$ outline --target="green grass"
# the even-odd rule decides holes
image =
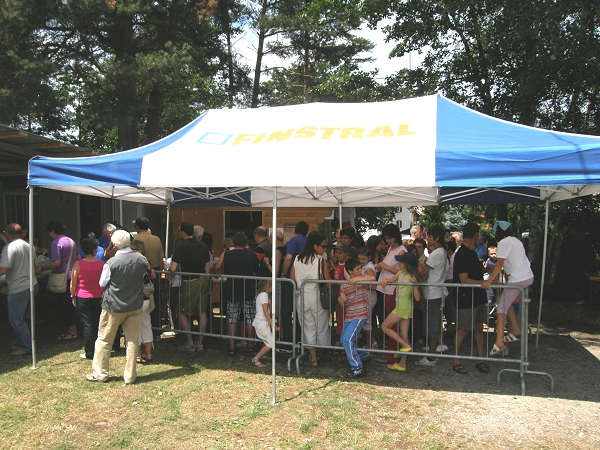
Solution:
[[[107,383],[90,383],[84,380],[91,367],[90,361],[80,361],[81,341],[60,344],[51,339],[39,339],[37,370],[30,370],[31,360],[9,357],[6,349],[0,369],[0,448],[23,449],[39,448],[60,449],[85,449],[89,448],[132,449],[198,448],[221,449],[241,448],[248,449],[280,448],[301,449],[370,449],[407,448],[416,449],[475,448],[479,445],[460,432],[454,433],[443,425],[441,414],[454,415],[453,408],[462,407],[459,394],[403,387],[404,379],[380,366],[371,366],[368,378],[347,382],[340,374],[346,363],[343,358],[323,362],[317,370],[301,376],[288,372],[284,361],[277,365],[277,405],[271,406],[271,372],[269,367],[259,370],[249,365],[249,355],[242,353],[233,358],[226,356],[218,341],[201,354],[189,354],[176,351],[177,338],[166,338],[156,347],[154,363],[139,367],[137,384],[125,387],[117,376],[122,372],[125,358],[122,354],[111,358],[110,369],[113,380]],[[11,336],[7,332],[0,339],[10,342]]]

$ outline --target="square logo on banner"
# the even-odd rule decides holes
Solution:
[[[219,145],[224,145],[230,140],[233,135],[231,134],[224,134],[211,132],[207,132],[195,142],[202,144]]]

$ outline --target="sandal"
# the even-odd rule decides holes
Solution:
[[[508,343],[513,342],[517,342],[520,338],[520,336],[515,336],[514,334],[510,333],[506,334],[508,335],[503,336],[503,342]]]
[[[136,363],[141,364],[144,362],[142,358],[143,357],[136,357]]]
[[[58,336],[58,339],[64,341],[70,341],[68,340],[78,339],[78,334],[65,333]]]
[[[495,344],[494,343],[493,348],[490,352],[490,356],[495,356],[503,353],[507,348],[506,346],[499,347]]]
[[[461,363],[457,363],[457,364],[452,365],[452,369],[457,373],[462,374],[466,374],[468,373],[466,369],[463,367]]]
[[[251,362],[252,365],[256,367],[261,368],[265,367],[265,364],[264,364],[259,361],[252,359]]]
[[[142,360],[146,363],[151,363],[153,361],[153,357],[148,357],[144,355],[141,356]]]
[[[485,374],[489,373],[489,368],[485,362],[479,362],[475,364],[478,371]]]

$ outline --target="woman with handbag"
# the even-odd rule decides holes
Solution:
[[[329,324],[329,310],[323,308],[320,297],[320,284],[307,282],[304,286],[304,297],[302,302],[302,296],[296,298],[296,302],[302,333],[302,342],[308,349],[310,357],[310,363],[313,367],[317,367],[317,350],[310,345],[329,346],[331,343]],[[313,233],[309,237],[303,252],[297,258],[293,264],[290,278],[294,281],[299,289],[304,280],[330,279],[322,257],[326,250],[327,243],[324,237],[318,233]]]
[[[78,338],[77,326],[79,322],[77,312],[73,304],[69,289],[71,278],[72,268],[76,261],[80,259],[76,243],[71,239],[65,235],[64,226],[59,222],[55,221],[51,221],[46,228],[49,235],[53,240],[50,246],[50,255],[51,263],[44,266],[42,270],[53,270],[48,280],[47,289],[56,295],[57,301],[65,319],[67,327],[67,332],[57,336],[61,340],[69,340]]]

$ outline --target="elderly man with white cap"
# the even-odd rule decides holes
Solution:
[[[147,259],[139,253],[132,251],[130,247],[131,237],[126,230],[116,230],[111,237],[111,242],[117,249],[115,256],[108,260],[104,266],[99,283],[104,289],[102,300],[102,310],[92,366],[92,374],[85,377],[90,382],[106,382],[109,378],[109,360],[112,346],[118,327],[122,327],[127,342],[126,363],[123,377],[125,384],[133,384],[136,379],[136,355],[142,317],[141,313],[143,304],[143,277],[149,265]]]

